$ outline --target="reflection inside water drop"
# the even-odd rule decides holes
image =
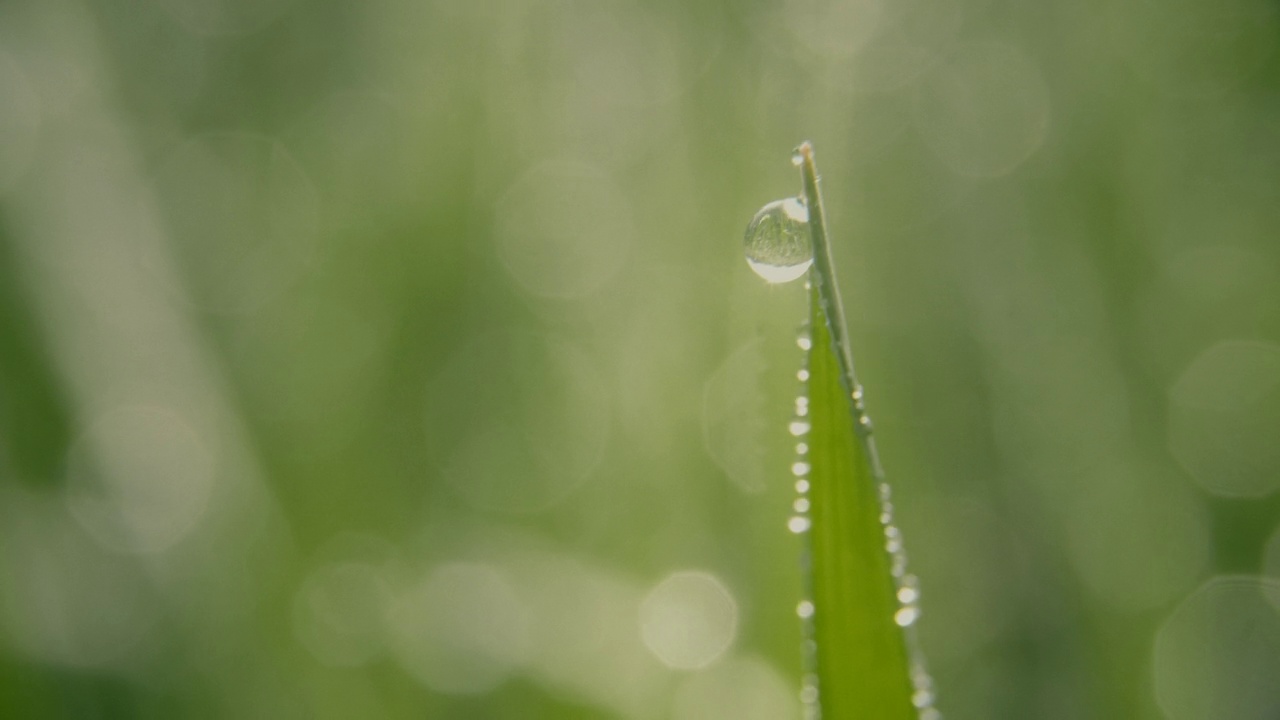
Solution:
[[[788,198],[769,203],[759,210],[748,225],[744,241],[746,258],[749,265],[756,273],[770,283],[784,283],[800,278],[814,261],[808,223],[808,210],[798,198]]]

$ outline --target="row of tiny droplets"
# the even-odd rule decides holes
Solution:
[[[793,504],[794,513],[787,522],[789,531],[806,537],[802,552],[803,599],[797,604],[797,613],[802,622],[803,642],[803,677],[800,695],[804,720],[819,720],[820,713],[814,621],[815,607],[812,596],[811,544],[807,541],[811,525],[811,511],[807,436],[811,428],[809,417],[808,368],[812,342],[808,323],[803,323],[797,335],[797,344],[805,353],[802,367],[797,374],[801,389],[795,400],[795,415],[788,427],[790,434],[796,438],[796,460],[791,466],[797,497]],[[903,628],[908,650],[913,691],[912,703],[918,710],[920,720],[942,720],[942,714],[934,707],[935,691],[920,646],[915,624],[921,615],[919,582],[916,576],[907,572],[907,557],[900,529],[893,522],[893,508],[890,486],[882,480],[879,487],[881,506],[880,521],[884,530],[899,607],[894,616],[895,623]],[[857,420],[857,431],[864,437],[871,434],[874,426],[866,413],[861,385],[852,390],[852,399]]]
[[[812,588],[811,539],[808,533],[811,526],[810,510],[809,447],[806,439],[810,429],[808,402],[809,361],[812,344],[808,323],[801,325],[796,342],[804,352],[801,369],[796,373],[801,387],[795,401],[795,414],[788,427],[790,434],[796,438],[796,459],[791,468],[797,496],[793,503],[794,514],[787,521],[788,530],[802,537],[801,563],[802,577],[802,598],[796,607],[802,625],[802,665],[803,673],[800,695],[804,720],[819,720],[821,713],[818,701],[817,648],[813,618],[815,610]],[[810,287],[806,280],[805,289]]]

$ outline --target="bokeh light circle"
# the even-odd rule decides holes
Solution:
[[[99,416],[69,452],[65,498],[71,514],[104,546],[117,551],[155,552],[165,550],[194,530],[204,513],[215,481],[215,451],[181,415],[169,409],[144,405],[128,405],[110,410]]]
[[[450,563],[434,568],[421,583],[396,598],[390,611],[388,634],[394,654],[406,671],[431,690],[448,694],[479,694],[488,692],[504,682],[525,660],[529,651],[528,612],[505,577],[493,566],[471,563]]]
[[[1168,442],[1171,453],[1204,489],[1222,496],[1255,497],[1269,494],[1280,488],[1280,362],[1280,344],[1256,341],[1227,341],[1212,346],[1196,357],[1172,386],[1169,399]]]
[[[1183,601],[1164,623],[1156,636],[1154,663],[1156,699],[1170,720],[1270,720],[1280,712],[1280,605],[1280,582],[1252,576],[1220,576],[1210,581]]]
[[[310,573],[295,596],[293,616],[295,637],[320,663],[337,667],[351,667],[366,664],[380,652],[383,642],[383,627],[391,599],[390,587],[378,568],[364,563],[344,562],[322,566]]]
[[[727,659],[704,672],[690,675],[676,691],[671,716],[674,720],[783,720],[797,717],[799,710],[794,688],[771,664],[757,657]]]
[[[146,654],[158,633],[155,595],[150,580],[130,557],[104,550],[99,542],[67,516],[66,510],[51,498],[0,486],[0,578],[0,648],[46,665],[118,670],[135,665],[138,658]]]
[[[673,669],[691,670],[707,667],[717,660],[734,641],[737,631],[738,613],[736,601],[721,581],[714,576],[701,571],[683,571],[674,573],[663,580],[645,597],[640,608],[640,633],[645,644],[658,659]]]

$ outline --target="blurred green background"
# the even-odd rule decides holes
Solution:
[[[3,0],[0,4],[0,718],[799,718],[799,541],[789,533],[791,438],[786,434],[801,356],[792,339],[805,310],[799,284],[767,287],[742,262],[741,230],[760,205],[799,192],[788,151],[804,138],[816,144],[854,345],[925,610],[920,630],[947,718],[1275,718],[1280,711],[1280,146],[1280,8],[1273,0],[1045,3],[992,0],[794,0],[779,3],[484,0],[468,4],[397,0]]]

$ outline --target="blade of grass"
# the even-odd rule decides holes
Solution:
[[[810,295],[811,342],[808,383],[810,527],[808,531],[811,599],[814,606],[812,627],[822,720],[915,720],[919,715],[913,702],[912,653],[900,622],[909,625],[914,615],[901,615],[898,594],[901,553],[891,553],[887,543],[895,534],[888,522],[883,475],[856,378],[835,274],[812,146],[806,142],[797,149],[814,253]]]

